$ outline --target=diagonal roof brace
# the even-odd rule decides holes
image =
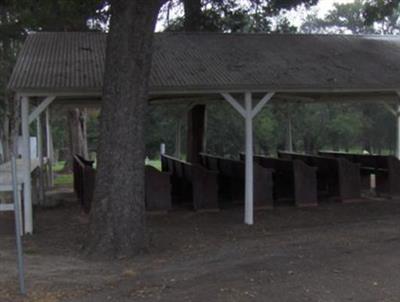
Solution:
[[[29,114],[29,124],[33,122],[36,118],[37,119],[40,114],[53,102],[56,97],[54,96],[48,96]]]
[[[221,92],[221,94],[226,101],[229,102],[245,119],[247,114],[250,114],[250,117],[253,118],[258,114],[265,104],[267,104],[271,99],[274,96],[275,92],[270,92],[265,95],[254,107],[255,108],[251,108],[250,112],[247,112],[247,110],[230,94],[225,92]],[[252,99],[251,98],[251,92],[245,92],[245,97]]]

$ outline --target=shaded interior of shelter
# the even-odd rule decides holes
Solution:
[[[164,208],[156,208],[155,211],[167,212],[171,210],[175,211],[200,210],[228,210],[234,208],[242,208],[244,203],[245,190],[244,179],[240,179],[230,180],[226,177],[219,175],[217,180],[218,186],[216,204],[210,207],[196,207],[193,197],[193,184],[189,181],[177,181],[170,177],[171,189],[170,193],[164,191],[163,194],[170,194],[171,202],[171,206]],[[386,99],[390,102],[397,98],[397,94],[390,92],[358,93],[317,93],[304,92],[300,93],[277,93],[271,102],[325,102],[358,101],[372,102],[377,99]],[[268,197],[266,203],[260,206],[255,205],[255,210],[276,207],[296,207],[294,187],[295,187],[293,174],[281,175],[279,180],[273,171],[271,177],[272,181],[270,191],[271,196]],[[201,104],[218,104],[224,101],[219,94],[206,94],[204,95],[190,95],[180,96],[176,95],[166,96],[156,96],[152,95],[150,98],[150,106],[171,106],[194,100]],[[61,96],[56,99],[59,105],[63,104],[66,108],[83,107],[88,108],[92,107],[99,108],[101,104],[101,98],[94,96],[90,97],[86,97],[84,101],[80,98],[72,96]],[[316,181],[316,200],[312,200],[310,206],[323,203],[334,203],[342,201],[338,196],[332,196],[330,188],[325,184]],[[365,177],[363,185],[360,189],[360,194],[353,199],[374,198],[378,195],[372,190],[374,189],[366,186]],[[85,196],[80,196],[80,192],[77,192],[79,201],[88,213],[89,211],[93,192],[84,192]],[[82,185],[86,187],[83,191],[94,189],[94,179],[87,179],[87,176]],[[232,154],[231,158],[239,159],[243,160],[243,150],[238,150],[237,154]],[[233,96],[239,100],[243,99],[243,94],[237,93],[232,93]],[[263,93],[253,93],[254,98],[258,99],[262,97]],[[34,103],[40,103],[41,97],[30,99]],[[244,175],[244,162],[242,169],[237,174]],[[91,171],[92,175],[88,177],[91,178],[95,172]],[[163,204],[163,200],[160,200],[160,204]],[[229,189],[235,188],[233,192]],[[337,187],[332,190],[339,190]],[[372,175],[368,174],[369,179]],[[206,166],[203,162],[202,166]]]
[[[280,171],[280,176],[276,176],[278,171],[274,171],[274,167],[269,167],[271,170],[271,183],[265,184],[266,190],[270,190],[270,195],[265,204],[255,207],[261,209],[274,207],[299,206],[315,206],[322,203],[348,202],[361,201],[366,198],[385,197],[392,197],[386,192],[379,192],[375,191],[376,175],[373,167],[364,167],[364,170],[357,168],[357,163],[354,164],[350,162],[343,163],[347,167],[331,168],[336,160],[331,158],[332,163],[325,164],[325,167],[312,168],[313,164],[309,164],[308,170],[315,170],[315,177],[317,178],[312,180],[312,184],[306,182],[301,184],[305,188],[303,194],[309,194],[308,190],[313,190],[312,185],[315,186],[315,196],[309,200],[303,200],[304,204],[296,204],[295,196],[295,181],[293,172],[284,173]],[[171,191],[163,194],[170,194],[171,200],[171,207],[167,210],[203,210],[228,209],[236,207],[243,207],[244,199],[244,179],[230,179],[215,167],[219,164],[208,166],[205,161],[200,161],[200,165],[210,170],[218,171],[218,175],[212,175],[209,177],[216,177],[218,185],[216,205],[209,207],[196,204],[193,194],[194,188],[190,180],[177,177],[171,176],[170,180],[171,184]],[[238,153],[226,158],[227,162],[231,160],[233,156],[237,161],[241,160],[243,166],[238,170],[236,170],[236,175],[244,175],[244,157],[243,150],[238,150]],[[165,104],[155,103],[154,106],[171,106],[179,100],[174,99],[165,100]],[[343,190],[348,192],[341,193],[340,181],[347,184]],[[208,196],[206,190],[200,190],[200,194]],[[341,169],[345,169],[345,175],[339,176]],[[310,157],[318,157],[324,155],[318,154],[311,154]],[[292,159],[290,157],[286,159],[288,163],[297,158]],[[172,172],[167,167],[162,170],[166,172]],[[209,157],[219,157],[212,154],[208,154]],[[275,155],[274,159],[284,159]],[[320,182],[321,177],[328,177]],[[382,166],[378,168],[382,170],[386,168]],[[369,173],[363,173],[368,170],[372,170]],[[299,154],[294,154],[296,156],[303,156]],[[206,185],[201,188],[208,188]],[[278,97],[275,101],[279,101]]]

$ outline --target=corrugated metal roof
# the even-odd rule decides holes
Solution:
[[[155,37],[153,62],[150,81],[150,93],[174,92],[178,93],[200,91],[209,92],[248,89],[280,91],[353,91],[374,90],[378,91],[400,89],[400,38],[392,36],[311,35],[290,35],[192,33],[157,33]],[[106,34],[89,32],[81,33],[55,33],[43,32],[29,35],[21,51],[9,83],[9,89],[18,92],[71,92],[76,93],[101,92],[104,66]]]

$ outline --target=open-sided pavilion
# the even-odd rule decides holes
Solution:
[[[185,102],[192,104],[227,101],[242,115],[245,121],[245,224],[253,224],[253,119],[266,103],[273,101],[326,102],[334,101],[383,102],[399,117],[397,106],[400,88],[400,38],[392,36],[314,35],[292,35],[193,33],[156,33],[154,44],[154,51],[149,90],[149,103]],[[23,158],[24,166],[23,176],[25,233],[33,233],[31,192],[29,124],[39,117],[53,103],[75,106],[100,106],[101,102],[105,56],[106,34],[93,32],[55,33],[42,32],[29,35],[20,53],[8,86],[15,95],[16,100],[21,101],[22,134],[24,142]]]

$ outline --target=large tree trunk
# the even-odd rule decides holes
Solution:
[[[206,109],[205,105],[196,105],[189,111],[187,120],[188,124],[187,127],[187,161],[193,163],[199,163],[200,161],[199,153],[204,150],[205,137],[205,133],[206,127],[205,129],[206,119]]]
[[[67,115],[69,134],[69,160],[66,165],[65,169],[70,170],[72,169],[73,155],[78,154],[88,159],[87,133],[86,128],[87,113],[86,110],[81,110],[76,108],[74,109],[68,110]]]
[[[97,254],[117,256],[126,256],[133,255],[147,246],[145,223],[144,184],[144,122],[146,106],[148,95],[148,82],[151,65],[153,32],[162,0],[116,0],[111,2],[111,23],[107,41],[105,75],[104,81],[102,111],[100,121],[100,137],[98,157],[98,171],[96,181],[96,186],[90,221],[88,251]]]
[[[195,163],[199,162],[199,153],[204,151],[206,136],[206,105],[196,105],[188,112],[187,119],[187,161]],[[200,0],[183,0],[185,13],[184,26],[185,31],[192,32],[201,30],[202,21],[201,2]]]
[[[185,31],[199,31],[201,28],[202,19],[201,16],[201,0],[183,0],[184,6],[185,19],[184,20],[184,27]]]

